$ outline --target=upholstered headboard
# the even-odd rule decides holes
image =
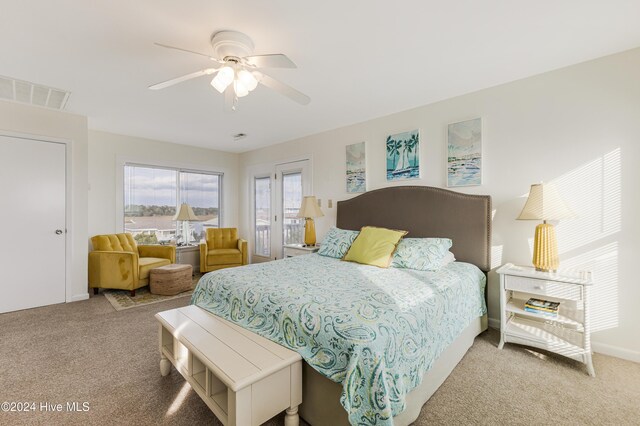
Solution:
[[[367,192],[354,198],[337,203],[337,227],[342,229],[357,230],[364,226],[375,226],[408,231],[407,237],[444,237],[452,239],[454,245],[451,249],[457,260],[474,264],[487,273],[490,268],[491,234],[491,196],[465,194],[439,188],[424,186],[400,186],[379,189]]]

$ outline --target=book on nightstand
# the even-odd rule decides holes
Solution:
[[[524,309],[525,311],[545,316],[554,318],[558,316],[559,302],[555,302],[534,298],[530,298],[525,302]]]

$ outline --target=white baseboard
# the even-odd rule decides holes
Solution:
[[[490,318],[488,318],[488,323],[489,327],[498,330],[500,330],[500,319]]]
[[[72,296],[70,300],[67,300],[67,302],[75,302],[89,299],[89,294],[88,292],[86,293],[79,294]]]
[[[592,350],[597,353],[610,356],[635,362],[640,363],[640,352],[627,349],[616,346],[611,345],[592,341]],[[490,318],[488,320],[489,327],[500,331],[500,319]]]
[[[640,352],[627,349],[616,346],[611,345],[597,342],[592,342],[592,349],[594,352],[623,359],[635,362],[640,364]]]

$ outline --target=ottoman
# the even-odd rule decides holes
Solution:
[[[150,293],[160,295],[175,295],[182,292],[187,291],[192,289],[192,265],[186,264],[172,264],[156,268],[150,270]]]

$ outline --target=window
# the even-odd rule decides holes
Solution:
[[[282,184],[283,220],[282,218],[283,228],[283,239],[282,237],[283,244],[294,244],[303,242],[304,226],[304,219],[296,217],[300,208],[302,200],[302,172],[290,172],[285,174],[283,172]]]
[[[256,177],[254,182],[255,186],[255,253],[256,255],[269,257],[271,252],[271,179],[269,175],[265,177]]]
[[[179,246],[184,243],[185,237],[182,233],[182,225],[178,231],[178,223],[172,219],[181,203],[188,203],[201,221],[190,221],[188,229],[190,235],[189,239],[196,242],[205,237],[206,227],[220,227],[220,209],[222,174],[205,172],[129,164],[125,164],[124,169],[124,231],[131,233],[139,244],[167,244],[174,240]]]
[[[192,240],[196,242],[206,237],[206,228],[211,227],[217,228],[220,227],[220,190],[219,192],[221,176],[218,174],[202,173],[202,172],[179,171],[179,195],[180,203],[186,203],[192,207],[194,214],[200,218],[203,222],[195,222],[191,225],[194,227]]]

